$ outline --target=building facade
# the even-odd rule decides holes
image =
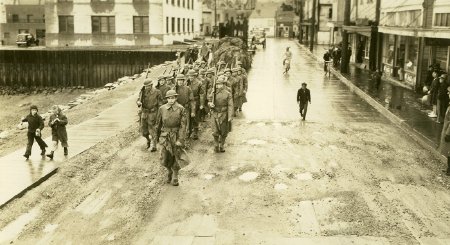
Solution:
[[[252,13],[249,18],[249,31],[255,30],[259,30],[264,29],[266,37],[275,37],[276,23],[275,15],[279,5],[278,3],[261,3],[257,2],[255,9]]]
[[[191,39],[199,35],[202,15],[201,4],[198,0],[47,0],[45,7],[47,38],[47,46],[53,47],[60,46],[139,46],[171,44],[175,41],[184,41],[184,39]]]
[[[314,9],[315,10],[314,27],[314,43],[319,44],[329,44],[333,41],[332,34],[334,29],[331,28],[329,24],[333,19],[333,3],[338,0],[305,0],[299,3],[303,10],[300,16],[302,19],[300,24],[301,28],[300,32],[302,36],[300,37],[302,41],[309,42],[311,34],[312,28],[311,28]]]
[[[45,1],[41,0],[23,0],[19,1],[9,0],[2,0],[2,4],[0,4],[0,45],[15,45],[17,34],[22,33],[30,33],[40,40],[40,45],[45,45],[45,39],[46,35],[45,26]]]

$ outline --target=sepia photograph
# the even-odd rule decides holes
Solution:
[[[450,46],[450,0],[0,0],[0,245],[292,245],[450,245]]]

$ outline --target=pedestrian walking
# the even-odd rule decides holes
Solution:
[[[308,103],[311,104],[311,98],[310,91],[307,87],[307,85],[306,83],[302,83],[302,87],[298,90],[297,95],[297,102],[299,105],[299,110],[300,114],[304,121],[306,119],[306,115],[308,107]]]
[[[324,71],[327,72],[328,72],[327,67],[328,64],[331,60],[331,53],[330,55],[329,50],[326,50],[326,51],[323,56],[324,64]]]
[[[160,155],[161,163],[168,171],[168,176],[167,183],[171,183],[174,187],[179,185],[179,171],[181,168],[180,159],[186,136],[187,119],[188,115],[186,109],[177,102],[177,98],[178,94],[173,90],[169,90],[165,96],[168,102],[160,107],[157,114],[156,125],[156,129],[158,133],[158,140],[161,146]]]
[[[447,176],[450,176],[450,106],[447,108],[444,120],[444,125],[441,133],[440,148],[440,152],[447,157],[447,170],[443,172],[445,172]],[[450,88],[447,88],[447,96],[450,97]]]
[[[140,129],[143,136],[147,141],[147,149],[150,148],[152,152],[156,151],[156,134],[155,127],[157,110],[162,104],[162,97],[161,93],[159,89],[153,87],[152,81],[149,79],[145,79],[144,83],[144,87],[141,91],[137,103],[139,107],[142,107],[142,111],[140,123]]]
[[[215,143],[215,152],[225,152],[224,145],[225,141],[230,129],[229,124],[230,126],[233,116],[234,109],[232,95],[224,86],[225,78],[221,76],[217,80],[215,84],[215,88],[213,90],[208,96],[208,103],[211,110],[211,126]]]
[[[437,102],[438,94],[439,80],[439,76],[437,71],[435,71],[431,74],[434,78],[431,85],[429,92],[431,99],[431,103],[433,107],[433,111],[427,115],[432,118],[436,118],[437,116]]]
[[[64,150],[64,155],[67,156],[68,154],[68,137],[67,133],[66,126],[68,122],[67,116],[63,113],[61,109],[58,105],[54,105],[52,108],[52,115],[50,116],[48,125],[51,129],[52,133],[52,148],[50,154],[45,155],[51,159],[53,159],[54,155],[54,153],[57,149],[60,141],[60,143]]]
[[[287,74],[290,69],[290,65],[292,57],[292,52],[290,51],[290,47],[287,47],[285,52],[284,55],[283,62],[284,70],[283,74]]]
[[[44,121],[42,117],[38,114],[38,109],[36,105],[32,105],[31,107],[30,105],[30,113],[25,117],[21,117],[21,122],[27,122],[28,124],[27,138],[28,140],[25,154],[23,156],[28,160],[32,150],[32,146],[35,139],[38,144],[41,150],[41,155],[45,157],[46,148],[48,145],[42,140],[41,135],[41,131],[43,130],[44,126]]]

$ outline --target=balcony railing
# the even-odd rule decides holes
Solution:
[[[7,19],[7,23],[45,23],[45,19]]]

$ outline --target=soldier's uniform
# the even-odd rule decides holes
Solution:
[[[205,122],[206,116],[210,111],[210,109],[208,103],[208,95],[211,93],[214,81],[214,77],[215,69],[213,68],[211,68],[206,71],[206,76],[203,81],[202,83],[204,94],[204,118],[201,120]]]
[[[168,92],[167,91],[171,90],[171,87],[167,84],[166,80],[166,76],[161,76],[157,78],[159,79],[158,80],[159,86],[157,87],[160,91],[162,96],[162,104],[166,104],[167,102],[167,100],[164,95]]]
[[[181,148],[184,143],[186,136],[187,113],[184,107],[179,104],[176,101],[173,105],[165,104],[159,108],[156,121],[156,129],[159,133],[159,142],[161,145],[160,157],[162,165],[168,169],[168,182],[175,186],[178,186],[178,173],[181,168],[179,162],[180,162]],[[165,97],[167,98],[177,96],[176,92],[173,90],[169,90]]]
[[[235,114],[237,112],[242,105],[242,101],[241,101],[243,93],[244,88],[242,78],[239,76],[238,75],[239,68],[233,68],[232,71],[232,75],[231,79],[233,95],[233,102]]]
[[[147,139],[147,148],[151,148],[151,152],[156,151],[156,135],[155,128],[156,116],[158,108],[162,105],[162,97],[161,93],[159,89],[153,88],[151,81],[148,78],[144,83],[145,88],[140,91],[139,97],[137,103],[141,104],[142,110],[141,112],[140,127],[142,135]]]
[[[242,102],[239,108],[240,111],[242,111],[242,105],[247,102],[246,94],[248,90],[248,81],[246,72],[244,68],[239,68],[241,69],[241,73],[240,75],[242,79],[243,85],[243,93],[241,98],[241,102]]]
[[[208,101],[210,105],[211,109],[211,127],[213,132],[213,136],[215,141],[215,152],[225,152],[224,147],[225,140],[228,134],[229,130],[229,121],[231,121],[233,114],[233,104],[232,95],[224,86],[220,89],[213,90],[211,94],[208,95]],[[225,78],[221,77],[217,79],[216,84],[223,84]]]
[[[189,87],[191,88],[194,99],[193,109],[191,110],[196,114],[190,119],[191,124],[189,126],[189,133],[192,133],[192,139],[197,140],[198,138],[198,131],[200,119],[200,108],[203,108],[204,104],[204,93],[201,81],[196,77],[197,73],[196,74],[195,70],[191,70],[188,72],[188,76],[190,80],[190,84]]]
[[[181,86],[177,84],[176,86],[176,90],[175,90],[178,95],[177,98],[177,102],[184,107],[186,111],[189,115],[187,117],[187,125],[189,125],[190,125],[190,118],[192,113],[195,113],[195,102],[194,97],[192,91],[190,87],[186,85],[181,85]],[[185,83],[185,76],[181,74],[179,74],[176,79],[177,81],[181,80]],[[185,130],[189,130],[189,127],[187,126]],[[187,137],[189,137],[189,134],[187,134]]]

